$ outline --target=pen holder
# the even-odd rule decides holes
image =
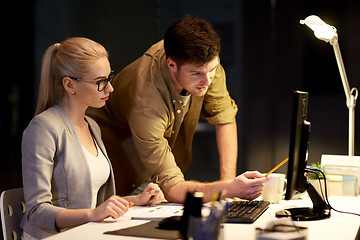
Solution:
[[[181,225],[180,232],[183,237],[185,237],[189,234],[187,234],[189,223],[190,216],[191,217],[201,217],[202,201],[203,197],[203,193],[199,192],[190,193],[190,191],[187,195],[184,205],[184,209],[183,214],[181,218]]]
[[[210,213],[207,217],[200,217],[192,216],[189,218],[189,222],[187,236],[189,240],[217,240],[217,239],[221,240],[224,238],[223,227],[224,220],[229,207],[229,203],[224,201],[220,202],[216,201],[217,202],[213,202]]]
[[[196,217],[190,216],[189,221],[188,230],[187,234],[188,240],[223,240],[223,221],[219,219],[214,219],[209,222],[207,217]]]

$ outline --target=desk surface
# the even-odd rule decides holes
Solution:
[[[332,215],[329,219],[305,222],[296,222],[297,225],[308,227],[308,240],[329,239],[342,239],[340,240],[354,239],[360,226],[360,216],[339,213],[332,210]],[[115,221],[109,221],[98,223],[91,222],[55,235],[49,238],[50,240],[63,239],[85,239],[89,240],[94,239],[98,240],[105,239],[144,239],[140,238],[128,237],[112,235],[104,235],[104,231],[110,231],[142,224],[147,222],[147,220],[133,220],[129,217],[122,217]],[[278,210],[291,207],[304,207],[312,205],[310,199],[300,200],[283,201],[279,204],[271,204],[268,210],[257,220],[252,224],[224,224],[224,240],[238,239],[251,240],[255,240],[255,227],[265,228],[269,222],[276,220],[275,213]],[[360,197],[333,196],[329,199],[331,206],[338,210],[360,213]]]

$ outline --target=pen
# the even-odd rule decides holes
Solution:
[[[151,206],[154,205],[154,202],[152,201],[156,195],[157,194],[161,192],[158,190],[156,190],[154,195],[151,196],[147,204]]]
[[[276,170],[289,160],[288,156],[286,159],[285,159],[280,163],[268,172],[264,177],[266,177],[270,174]]]

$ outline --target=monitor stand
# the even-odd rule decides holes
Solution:
[[[330,210],[331,210],[327,203],[326,203],[315,189],[311,183],[307,182],[306,185],[306,189],[310,197],[313,204],[313,208],[292,208],[281,210],[277,212],[276,213],[276,217],[286,217],[291,216],[292,219],[296,221],[303,221],[318,220],[322,219],[329,218],[331,214]]]

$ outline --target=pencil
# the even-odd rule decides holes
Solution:
[[[270,174],[276,170],[289,160],[288,156],[286,159],[285,159],[280,163],[268,172],[264,177],[266,177]]]

